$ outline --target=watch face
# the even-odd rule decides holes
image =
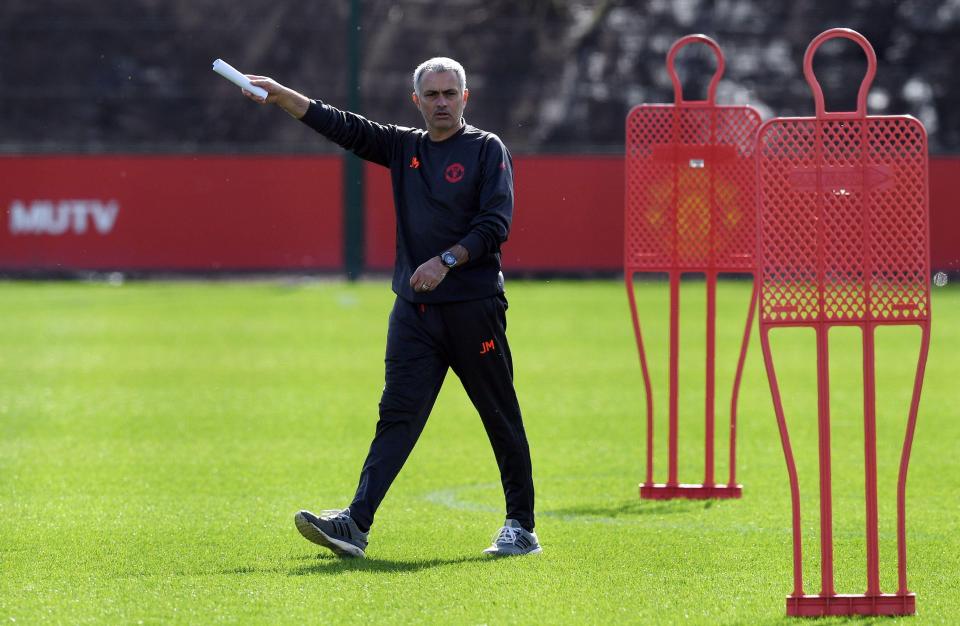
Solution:
[[[442,263],[446,266],[451,268],[457,264],[457,260],[454,254],[448,251],[442,254],[441,259]]]

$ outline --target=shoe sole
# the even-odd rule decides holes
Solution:
[[[364,550],[347,542],[339,540],[328,535],[304,517],[300,512],[295,515],[295,523],[296,527],[302,536],[308,540],[329,549],[340,557],[350,557],[365,558],[365,554]]]

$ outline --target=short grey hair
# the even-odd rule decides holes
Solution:
[[[440,73],[450,71],[455,73],[458,79],[461,92],[465,90],[466,86],[465,71],[462,65],[455,60],[445,57],[434,57],[420,64],[413,73],[413,85],[415,93],[419,96],[421,92],[420,89],[420,84],[423,74],[430,72],[435,72]]]

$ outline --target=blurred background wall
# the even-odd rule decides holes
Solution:
[[[715,38],[726,53],[727,69],[717,94],[718,103],[754,105],[764,115],[812,115],[812,100],[800,67],[804,50],[812,37],[829,27],[846,26],[862,32],[874,46],[880,63],[869,101],[871,114],[915,114],[928,129],[934,174],[935,267],[960,270],[960,239],[953,201],[960,189],[960,82],[954,77],[960,56],[960,0],[652,0],[648,2],[532,0],[327,0],[323,2],[188,0],[4,0],[0,8],[0,198],[8,227],[0,241],[0,269],[293,269],[335,271],[342,269],[344,219],[340,215],[346,185],[338,149],[278,111],[252,105],[209,69],[212,60],[220,56],[245,72],[263,74],[335,106],[346,107],[351,100],[350,44],[359,46],[358,111],[375,120],[417,126],[422,122],[409,100],[411,69],[431,55],[449,55],[465,63],[471,96],[466,119],[501,136],[517,157],[518,208],[513,240],[504,248],[508,266],[532,270],[613,271],[621,264],[623,119],[632,105],[674,100],[663,60],[671,43],[684,34],[701,31]],[[368,168],[362,196],[365,269],[387,271],[392,257],[392,224],[383,171]],[[866,64],[856,45],[825,45],[815,63],[831,110],[851,110]],[[715,65],[711,54],[692,46],[677,61],[689,98],[702,93]],[[115,201],[118,211],[109,234],[96,231],[91,205],[83,228],[79,208],[58,209],[63,200]],[[596,242],[593,254],[573,262],[534,246],[539,238],[580,241],[585,227]],[[23,225],[38,220],[49,202],[52,228],[13,231],[14,208]],[[277,207],[268,189],[284,186],[285,207]],[[233,242],[230,254],[217,253],[216,234]],[[313,235],[317,243],[283,232],[284,225]],[[232,169],[224,156],[247,161]],[[359,10],[359,25],[351,28],[351,11]],[[232,240],[229,224],[246,230]],[[122,243],[127,257],[108,252]],[[210,236],[212,256],[202,251]],[[156,176],[150,164],[165,163]]]
[[[960,54],[960,0],[679,0],[566,2],[559,0],[363,0],[360,31],[362,112],[370,117],[413,126],[422,122],[408,101],[412,68],[431,55],[451,55],[466,65],[472,96],[470,122],[497,131],[516,153],[622,151],[623,120],[630,107],[641,102],[672,102],[673,93],[663,66],[666,52],[679,35],[704,31],[719,41],[727,58],[727,69],[717,97],[721,103],[754,105],[766,115],[811,115],[812,103],[800,63],[811,37],[832,26],[848,26],[866,35],[878,53],[879,67],[869,103],[872,114],[911,113],[924,121],[933,153],[960,153],[960,80],[955,79]],[[208,71],[211,60],[222,56],[243,71],[264,74],[336,106],[346,106],[349,1],[295,2],[287,0],[100,0],[93,2],[6,0],[0,4],[0,78],[6,90],[0,102],[0,150],[7,152],[332,152],[336,150],[278,115],[268,115],[234,98],[235,90]],[[824,48],[821,66],[825,89],[839,101],[852,102],[865,66],[860,50],[851,44]],[[712,71],[712,58],[706,55],[692,78]]]

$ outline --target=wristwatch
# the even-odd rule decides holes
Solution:
[[[442,253],[440,257],[442,264],[449,269],[453,268],[457,265],[458,261],[456,256],[449,250]]]

